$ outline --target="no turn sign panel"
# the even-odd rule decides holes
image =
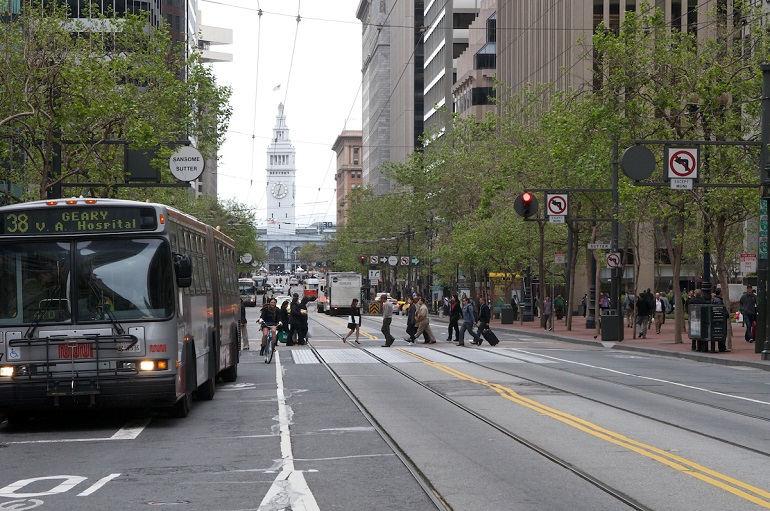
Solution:
[[[606,264],[607,268],[611,268],[612,269],[620,267],[621,263],[621,254],[617,252],[613,252],[606,255]]]
[[[698,148],[691,148],[667,147],[665,156],[666,166],[666,179],[697,179],[699,162],[698,157]]]
[[[546,211],[548,216],[566,216],[568,213],[568,198],[566,194],[546,194]]]

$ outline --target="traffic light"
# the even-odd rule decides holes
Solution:
[[[360,264],[363,265],[364,265],[366,260],[366,256],[365,255],[361,255],[359,259],[360,259]]]
[[[525,191],[516,197],[514,204],[515,211],[526,220],[537,214],[537,200],[533,194]]]

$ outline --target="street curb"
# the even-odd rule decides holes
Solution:
[[[755,361],[730,359],[718,354],[709,354],[698,352],[678,352],[625,344],[621,341],[605,341],[580,339],[556,333],[533,331],[508,326],[494,325],[502,330],[535,337],[578,344],[613,349],[617,350],[642,353],[672,358],[677,358],[718,365],[738,367],[749,367],[766,371],[770,371],[770,361]],[[448,323],[448,318],[435,318],[441,323]]]

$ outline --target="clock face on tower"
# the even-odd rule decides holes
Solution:
[[[278,182],[273,186],[271,193],[274,197],[278,199],[284,198],[288,192],[288,187],[284,183]]]

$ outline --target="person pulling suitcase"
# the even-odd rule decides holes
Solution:
[[[486,301],[485,297],[481,296],[479,298],[480,304],[479,311],[477,336],[471,343],[480,346],[484,337],[485,339],[484,332],[489,330],[489,323],[491,319],[491,311]]]

